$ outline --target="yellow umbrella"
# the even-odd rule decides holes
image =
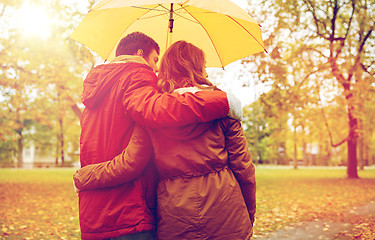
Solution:
[[[122,0],[105,0],[92,8],[70,37],[83,44],[107,60],[114,58],[117,45],[122,38],[128,34],[137,31],[142,32],[153,38],[160,46],[161,55],[165,52],[166,48],[174,42],[181,40],[187,41],[202,49],[206,53],[207,67],[223,67],[234,61],[253,54],[265,51],[259,25],[251,16],[238,6],[229,0]]]

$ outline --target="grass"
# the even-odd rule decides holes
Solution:
[[[281,168],[268,168],[259,166],[256,170],[257,186],[257,210],[254,234],[260,236],[288,225],[306,220],[332,219],[339,221],[345,211],[355,206],[363,205],[375,199],[375,169],[368,169],[359,172],[361,179],[350,180],[345,178],[346,174],[345,169],[323,168],[309,168],[296,170]],[[0,239],[80,239],[78,216],[78,200],[72,186],[72,176],[75,170],[71,169],[48,169],[26,170],[0,169]]]

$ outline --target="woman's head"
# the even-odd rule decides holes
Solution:
[[[167,50],[163,56],[161,62],[159,70],[159,80],[158,85],[161,91],[166,92],[172,92],[175,88],[195,86],[202,88],[201,84],[202,85],[214,86],[213,84],[207,80],[207,74],[205,68],[206,61],[204,52],[200,49],[192,44],[185,41],[179,41],[172,44]]]

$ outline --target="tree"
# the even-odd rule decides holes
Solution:
[[[264,19],[274,20],[273,27],[265,31],[269,37],[264,40],[273,57],[274,49],[280,49],[284,53],[292,50],[284,44],[281,49],[277,44],[284,43],[288,41],[293,42],[297,39],[302,39],[299,44],[306,53],[313,59],[313,71],[304,75],[312,79],[316,74],[324,74],[325,82],[329,79],[336,80],[343,89],[342,94],[346,101],[348,135],[343,142],[347,142],[348,155],[347,178],[358,178],[357,169],[357,140],[360,132],[358,124],[361,98],[359,93],[365,91],[363,82],[374,79],[374,25],[374,13],[375,7],[373,1],[361,0],[344,1],[336,0],[323,1],[307,0],[294,0],[286,2],[281,0],[264,1],[259,5],[264,7],[261,12]],[[261,66],[257,69],[263,70],[265,66]],[[301,57],[298,61],[304,61]],[[279,54],[278,50],[275,55]]]
[[[348,164],[347,173],[349,178],[358,178],[357,167],[357,143],[359,127],[358,124],[359,120],[358,115],[360,110],[359,105],[360,100],[356,93],[364,90],[360,86],[365,79],[366,75],[371,73],[374,70],[367,64],[374,61],[374,55],[367,51],[365,47],[371,40],[374,40],[373,33],[375,25],[373,20],[374,16],[375,5],[369,1],[347,1],[330,0],[327,5],[319,1],[304,0],[302,4],[310,14],[315,27],[314,28],[315,37],[328,43],[328,54],[321,55],[329,65],[333,76],[342,86],[344,90],[344,95],[347,101],[347,106],[349,125],[349,134],[346,141],[348,148]],[[318,47],[322,49],[324,45]]]
[[[249,105],[244,107],[243,116],[243,123],[244,131],[248,144],[249,144],[251,153],[256,164],[269,162],[270,159],[273,154],[272,150],[270,148],[269,143],[267,140],[270,135],[272,131],[271,127],[267,120],[264,116],[260,102],[256,101]]]
[[[60,158],[64,166],[64,156],[68,148],[70,152],[74,152],[78,149],[79,141],[79,119],[81,111],[77,104],[80,100],[82,77],[94,66],[94,57],[86,48],[67,38],[82,15],[88,11],[79,12],[77,6],[63,3],[58,0],[44,2],[46,8],[55,19],[49,35],[44,37],[31,35],[27,35],[14,24],[10,24],[13,15],[24,3],[20,1],[8,1],[0,3],[0,32],[5,34],[1,34],[0,41],[0,97],[1,101],[0,108],[1,129],[8,129],[1,137],[4,146],[14,147],[14,144],[4,144],[9,141],[17,141],[17,155],[19,167],[22,167],[22,153],[25,131],[32,128],[36,131],[50,131],[58,140],[55,145],[56,159]],[[87,4],[93,4],[92,0]],[[39,134],[32,132],[35,136]]]

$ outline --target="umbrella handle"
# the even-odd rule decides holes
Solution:
[[[170,13],[169,24],[170,33],[173,33],[173,21],[174,23],[173,14],[173,3],[171,3]]]

